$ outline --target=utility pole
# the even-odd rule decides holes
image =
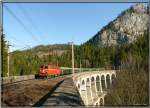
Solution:
[[[81,58],[80,60],[80,74],[81,72]]]
[[[7,75],[9,78],[10,74],[10,46],[13,46],[9,44],[9,40],[8,42],[7,45]]]
[[[72,72],[73,82],[74,80],[74,49],[73,42],[71,43],[72,45]]]
[[[9,68],[9,62],[10,64],[9,60],[10,62],[9,51],[9,45],[10,47],[9,42],[8,40],[7,49],[7,77],[11,76],[10,75]]]

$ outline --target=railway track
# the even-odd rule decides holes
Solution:
[[[9,83],[3,84],[3,80],[2,83],[1,87],[2,85],[2,87],[9,86],[16,84],[23,83],[27,81],[34,80],[34,81],[39,80],[46,80],[44,79],[38,79],[32,78],[34,79],[30,79],[18,81]],[[52,79],[54,79],[61,76],[56,76],[58,77],[51,78],[47,78],[47,80]],[[71,77],[71,75],[63,75],[63,77]]]
[[[5,106],[32,106],[38,101],[45,95],[51,91],[59,82],[63,81],[66,77],[67,76],[60,76],[55,78],[49,79],[37,79],[39,80],[35,79],[27,80],[16,82],[10,84],[6,84],[2,85],[2,105]]]

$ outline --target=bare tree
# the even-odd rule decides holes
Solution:
[[[121,69],[117,74],[117,78],[115,82],[115,85],[111,87],[111,91],[109,91],[109,92],[105,99],[106,103],[106,105],[148,105],[148,97],[149,99],[148,92],[148,68],[149,67],[145,68],[144,63],[145,62],[149,60],[142,60],[142,58],[138,57],[134,57],[130,55],[121,63]]]

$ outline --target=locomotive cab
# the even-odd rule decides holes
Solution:
[[[48,75],[52,75],[56,76],[57,74],[57,76],[62,72],[63,72],[58,66],[52,65],[41,65],[37,74],[35,74],[35,78],[47,78]]]

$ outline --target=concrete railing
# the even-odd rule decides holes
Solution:
[[[2,84],[6,84],[16,82],[25,80],[34,79],[36,77],[33,75],[25,75],[21,76],[17,76],[3,77],[1,78],[2,82]]]

